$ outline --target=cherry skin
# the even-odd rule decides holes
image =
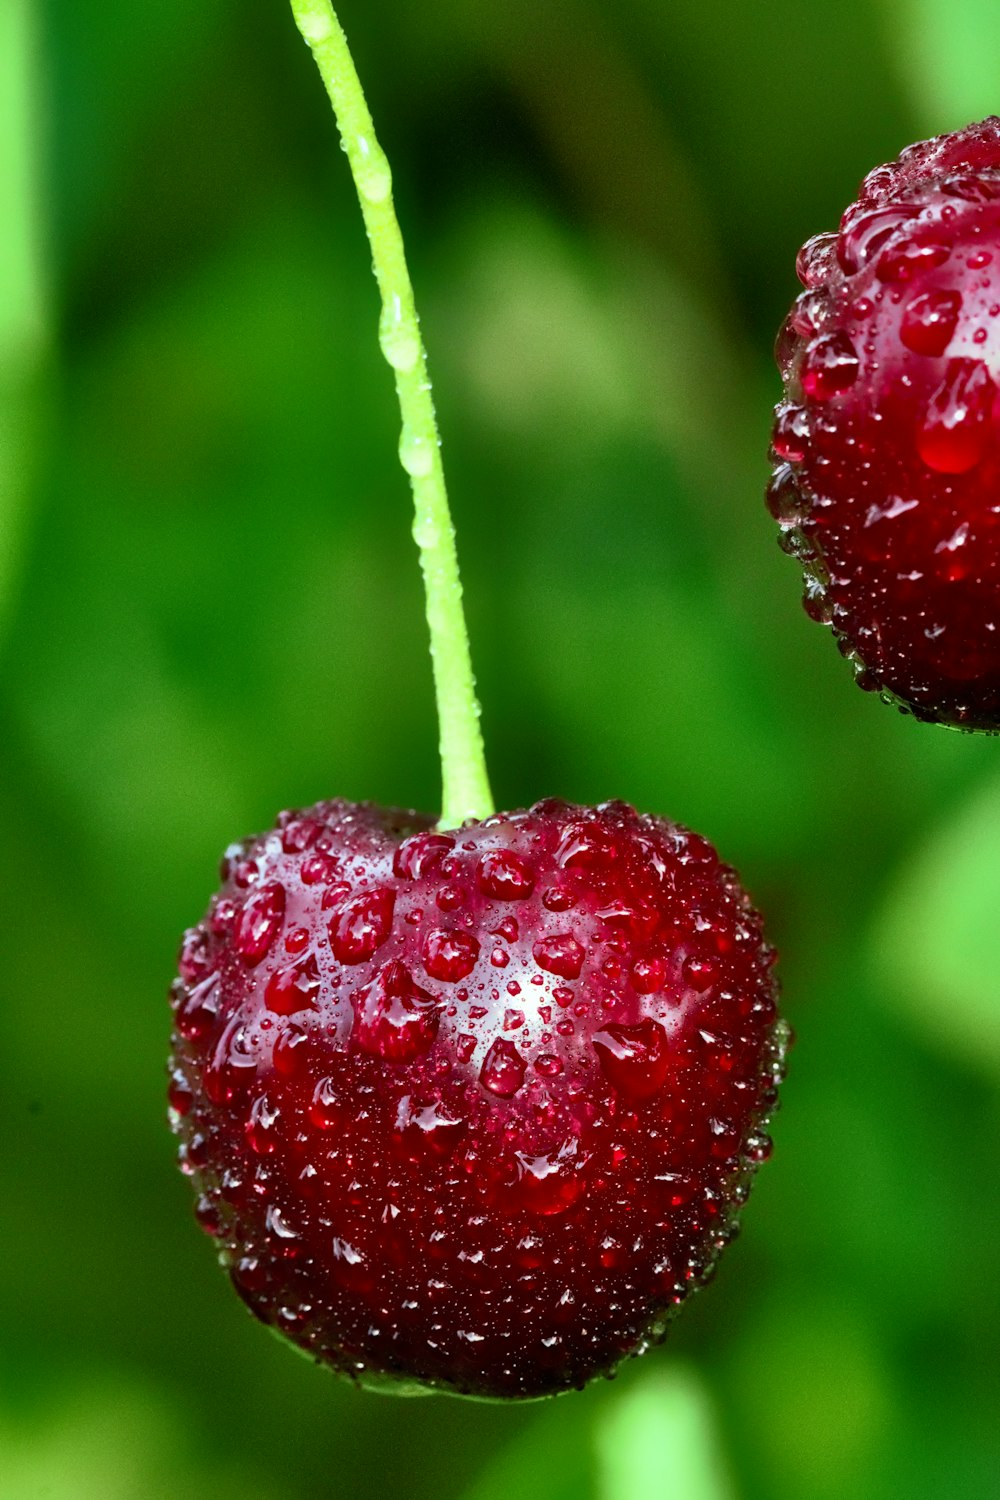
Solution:
[[[1000,731],[1000,119],[994,118],[907,149],[897,161],[870,172],[836,233],[817,236],[802,248],[796,269],[804,286],[778,338],[776,352],[786,397],[775,413],[769,507],[782,528],[781,544],[803,563],[806,613],[831,627],[860,682],[921,719],[967,729]]]
[[[196,1213],[250,1310],[318,1360],[370,1387],[442,1390],[481,1397],[538,1397],[581,1386],[662,1337],[674,1309],[711,1273],[769,1143],[764,1131],[781,1071],[787,1028],[777,1019],[773,956],[742,886],[705,839],[617,802],[590,809],[552,800],[442,834],[419,814],[335,801],[279,817],[277,829],[229,850],[205,920],[185,935],[175,987],[170,1102],[182,1167],[198,1193]]]

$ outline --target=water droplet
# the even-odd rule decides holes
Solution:
[[[961,523],[950,535],[935,546],[935,553],[953,552],[966,545],[970,532],[970,526],[967,521]]]
[[[547,910],[563,912],[572,908],[575,904],[575,897],[572,892],[563,887],[550,887],[543,893],[542,902]]]
[[[804,291],[795,301],[790,313],[792,324],[799,336],[806,340],[810,339],[820,332],[829,306],[827,297],[820,292]]]
[[[269,1272],[263,1261],[256,1257],[243,1257],[231,1271],[230,1274],[237,1291],[246,1299],[253,1299],[267,1288],[269,1280]]]
[[[258,1057],[245,1024],[238,1013],[229,1020],[218,1041],[210,1061],[203,1074],[203,1084],[206,1095],[213,1104],[220,1105],[230,1102],[239,1089],[248,1087],[256,1077]]]
[[[364,1257],[362,1253],[341,1237],[335,1237],[332,1242],[333,1257],[347,1265],[353,1266],[363,1263]]]
[[[462,905],[466,898],[466,892],[461,886],[449,885],[439,889],[435,899],[439,909],[446,912],[455,910]]]
[[[535,1070],[544,1077],[554,1077],[560,1075],[563,1070],[563,1064],[558,1055],[551,1053],[541,1053],[534,1059]]]
[[[586,868],[609,864],[615,860],[617,852],[614,841],[599,827],[583,823],[571,825],[565,832],[556,851],[556,859],[560,866],[567,868]]]
[[[621,1242],[607,1235],[601,1242],[599,1259],[601,1266],[605,1269],[613,1269],[624,1263],[626,1252]]]
[[[393,368],[404,373],[413,369],[417,363],[420,352],[420,343],[415,324],[415,315],[412,310],[404,313],[399,295],[394,294],[383,308],[379,324],[379,342],[384,357]]]
[[[466,1132],[466,1123],[462,1118],[450,1116],[440,1099],[425,1103],[406,1095],[400,1101],[397,1109],[396,1130],[409,1134],[412,1139],[446,1152],[453,1149]]]
[[[492,850],[485,853],[480,860],[477,875],[480,890],[489,898],[506,901],[521,900],[529,896],[534,888],[535,880],[533,871],[525,860],[509,850]]]
[[[645,994],[653,993],[663,988],[667,977],[667,966],[663,958],[656,957],[638,959],[633,966],[631,975],[633,987],[640,993]]]
[[[805,458],[809,447],[809,417],[805,408],[791,403],[779,406],[776,411],[771,440],[772,448],[777,458],[792,463],[799,463]]]
[[[310,954],[307,958],[296,964],[288,965],[275,970],[268,980],[265,991],[265,1004],[271,1012],[282,1015],[289,1015],[306,1008],[315,1008],[320,985],[318,966],[315,955]]]
[[[278,1208],[273,1205],[269,1205],[266,1212],[265,1220],[266,1230],[278,1238],[286,1242],[294,1240],[298,1237],[296,1232],[287,1219]]]
[[[557,934],[538,939],[533,946],[533,955],[540,968],[564,978],[571,979],[577,978],[581,972],[586,954],[583,946],[570,934]]]
[[[269,1155],[275,1151],[277,1143],[275,1128],[280,1116],[280,1110],[273,1105],[266,1094],[254,1099],[245,1127],[245,1133],[252,1150],[259,1155]]]
[[[234,937],[234,946],[244,964],[250,968],[259,964],[266,955],[284,920],[286,896],[284,888],[279,882],[271,882],[260,889],[247,900],[239,916]]]
[[[859,371],[859,361],[855,348],[848,335],[842,330],[818,337],[808,346],[802,359],[799,374],[803,391],[816,402],[830,400],[848,390],[856,379]]]
[[[646,1099],[659,1091],[665,1081],[669,1067],[667,1034],[657,1022],[650,1018],[631,1026],[612,1024],[594,1034],[593,1041],[602,1070],[608,1080],[616,1090],[637,1099]]]
[[[470,1033],[459,1034],[456,1040],[456,1054],[461,1062],[466,1063],[471,1059],[476,1046],[475,1037],[471,1034]]]
[[[808,288],[813,288],[827,281],[835,268],[837,240],[837,235],[832,233],[821,233],[810,238],[801,248],[796,259],[796,273],[801,283]]]
[[[430,1047],[436,1036],[443,1004],[439,999],[416,984],[406,966],[397,959],[382,966],[371,983],[356,992],[352,997],[355,1019],[351,1038],[363,1052],[394,1062],[408,1061]]]
[[[180,1069],[175,1069],[171,1075],[168,1091],[168,1100],[169,1106],[179,1119],[184,1117],[189,1113],[193,1100],[193,1092],[186,1076]]]
[[[207,974],[210,964],[207,939],[205,929],[199,926],[185,931],[179,955],[179,974],[186,984],[195,984]]]
[[[484,1059],[480,1073],[480,1080],[484,1087],[501,1098],[512,1098],[523,1085],[526,1064],[514,1044],[505,1038],[499,1038],[491,1046]]]
[[[229,932],[235,919],[236,909],[235,903],[228,898],[213,899],[210,917],[210,925],[213,933],[219,936],[223,936]]]
[[[314,842],[320,831],[320,824],[310,818],[296,818],[284,824],[281,835],[282,850],[286,853],[301,853]]]
[[[972,469],[982,459],[990,434],[990,417],[997,390],[983,361],[965,359],[950,360],[945,378],[932,397],[917,436],[918,451],[923,462],[938,473],[961,474]]]
[[[276,1071],[286,1077],[292,1077],[300,1070],[305,1060],[307,1052],[308,1033],[300,1026],[292,1023],[283,1026],[275,1040],[272,1051],[272,1063]]]
[[[888,244],[880,256],[876,266],[876,276],[883,282],[906,281],[943,264],[950,257],[950,247],[924,240],[918,237],[908,236]]]
[[[643,940],[648,940],[659,926],[660,916],[656,908],[646,902],[638,901],[630,902],[616,901],[595,910],[595,916],[609,924],[613,928],[626,930],[634,936]]]
[[[900,337],[906,347],[919,354],[935,357],[943,354],[954,334],[962,304],[961,292],[956,291],[932,290],[913,297],[904,311],[900,327]]]
[[[209,1195],[201,1194],[197,1200],[194,1211],[195,1217],[203,1231],[213,1237],[220,1235],[222,1228],[218,1208]]]
[[[326,1076],[319,1079],[315,1086],[307,1113],[311,1122],[318,1130],[330,1130],[339,1126],[345,1118],[345,1112],[338,1092],[332,1078]]]
[[[411,477],[419,478],[428,476],[434,468],[436,449],[434,441],[427,436],[404,426],[399,443],[399,458],[403,467]],[[438,537],[438,528],[432,518],[418,517],[413,526],[414,539],[419,547],[430,547],[436,544]]]
[[[792,376],[795,364],[801,350],[803,342],[796,328],[790,313],[780,326],[773,348],[774,358],[783,380],[787,382]]]
[[[241,860],[235,866],[232,873],[232,880],[238,889],[246,889],[257,881],[259,877],[260,870],[256,860]]]
[[[329,925],[330,942],[335,955],[342,964],[354,965],[370,959],[388,936],[391,929],[395,898],[395,894],[391,889],[380,887],[363,893],[347,901],[334,916]]]
[[[711,987],[717,976],[716,966],[711,959],[698,955],[690,955],[684,961],[682,967],[682,977],[686,983],[699,992],[704,992]]]
[[[360,135],[355,141],[356,160],[354,164],[354,173],[359,193],[368,201],[374,203],[384,202],[391,193],[392,180],[390,167],[387,159],[376,142]]]
[[[901,496],[892,495],[888,497],[885,505],[873,505],[868,508],[865,516],[864,527],[867,528],[883,520],[895,518],[910,511],[918,506],[919,500],[915,498],[908,499]],[[884,544],[879,541],[879,555]]]
[[[971,203],[990,202],[995,200],[1000,192],[998,185],[993,179],[993,172],[988,174],[978,173],[974,175],[963,175],[959,173],[949,176],[938,184],[940,192]]]
[[[774,472],[766,492],[766,502],[771,515],[785,528],[800,526],[809,516],[811,508],[808,496],[800,485],[794,472],[788,464],[782,464]]]
[[[836,249],[837,258],[845,274],[852,275],[862,268],[891,238],[899,229],[918,215],[920,211],[918,206],[895,203],[880,207],[849,211],[843,222]]]
[[[555,1150],[538,1154],[515,1152],[518,1173],[517,1196],[528,1210],[544,1216],[549,1216],[564,1212],[579,1200],[584,1187],[584,1178],[579,1170],[578,1142],[571,1138]]]
[[[196,1042],[204,1039],[213,1029],[217,1021],[219,975],[213,973],[187,993],[178,1008],[175,1019],[178,1032],[185,1040]]]
[[[285,940],[285,948],[287,953],[292,956],[302,953],[309,943],[310,935],[308,928],[300,927],[288,934]]]
[[[321,10],[304,11],[300,8],[298,15],[298,23],[299,29],[306,41],[312,44],[317,44],[327,39],[333,30],[333,22],[331,16]]]
[[[335,880],[341,870],[338,862],[326,853],[319,853],[307,857],[300,866],[301,879],[305,885],[325,884]]]
[[[756,1133],[748,1136],[745,1147],[746,1153],[750,1160],[756,1163],[760,1163],[767,1160],[773,1151],[773,1143],[768,1135],[761,1133]]]
[[[440,863],[455,846],[455,840],[448,835],[429,832],[420,832],[405,839],[399,844],[394,854],[393,867],[395,875],[401,879],[419,879]]]
[[[816,578],[806,577],[802,601],[802,606],[807,616],[818,623],[829,624],[832,620],[832,607],[824,584]]]
[[[427,934],[423,947],[423,964],[427,973],[436,979],[452,983],[468,976],[476,965],[480,951],[480,944],[472,934],[462,931],[451,931],[436,929]]]

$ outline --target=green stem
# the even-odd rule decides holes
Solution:
[[[399,456],[411,482],[415,508],[413,531],[422,567],[439,724],[442,777],[442,827],[456,827],[467,819],[481,819],[493,812],[463,608],[454,532],[446,494],[439,439],[425,358],[401,234],[392,201],[390,166],[376,139],[369,111],[344,33],[328,0],[290,0],[297,25],[311,49],[333,108],[360,201],[382,302],[379,337],[382,352],[393,369],[402,420]]]

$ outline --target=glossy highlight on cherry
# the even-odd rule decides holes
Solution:
[[[322,1363],[366,1386],[530,1399],[581,1386],[662,1338],[675,1309],[709,1276],[732,1235],[756,1165],[768,1154],[767,1119],[774,1106],[788,1032],[777,1016],[773,956],[742,885],[703,837],[617,802],[589,808],[552,800],[441,832],[415,814],[338,801],[280,816],[275,830],[230,849],[205,919],[184,936],[175,986],[169,1115],[197,1195],[196,1215],[250,1310]]]
[[[796,270],[804,287],[777,338],[776,355],[786,390],[771,433],[774,471],[767,502],[781,529],[780,543],[803,565],[806,613],[831,628],[862,685],[919,718],[962,729],[1000,731],[1000,119],[991,119],[916,145],[867,176],[836,233],[817,235],[800,250]]]

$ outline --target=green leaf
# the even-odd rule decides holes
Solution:
[[[872,961],[885,993],[901,1014],[935,1044],[995,1078],[1000,1071],[1000,780],[992,780],[940,828],[905,866],[875,925]]]
[[[685,1500],[730,1500],[734,1493],[727,1474],[711,1403],[705,1385],[693,1369],[675,1365],[635,1384],[615,1403],[596,1433],[600,1480],[598,1492],[602,1500],[664,1500],[665,1496]]]

